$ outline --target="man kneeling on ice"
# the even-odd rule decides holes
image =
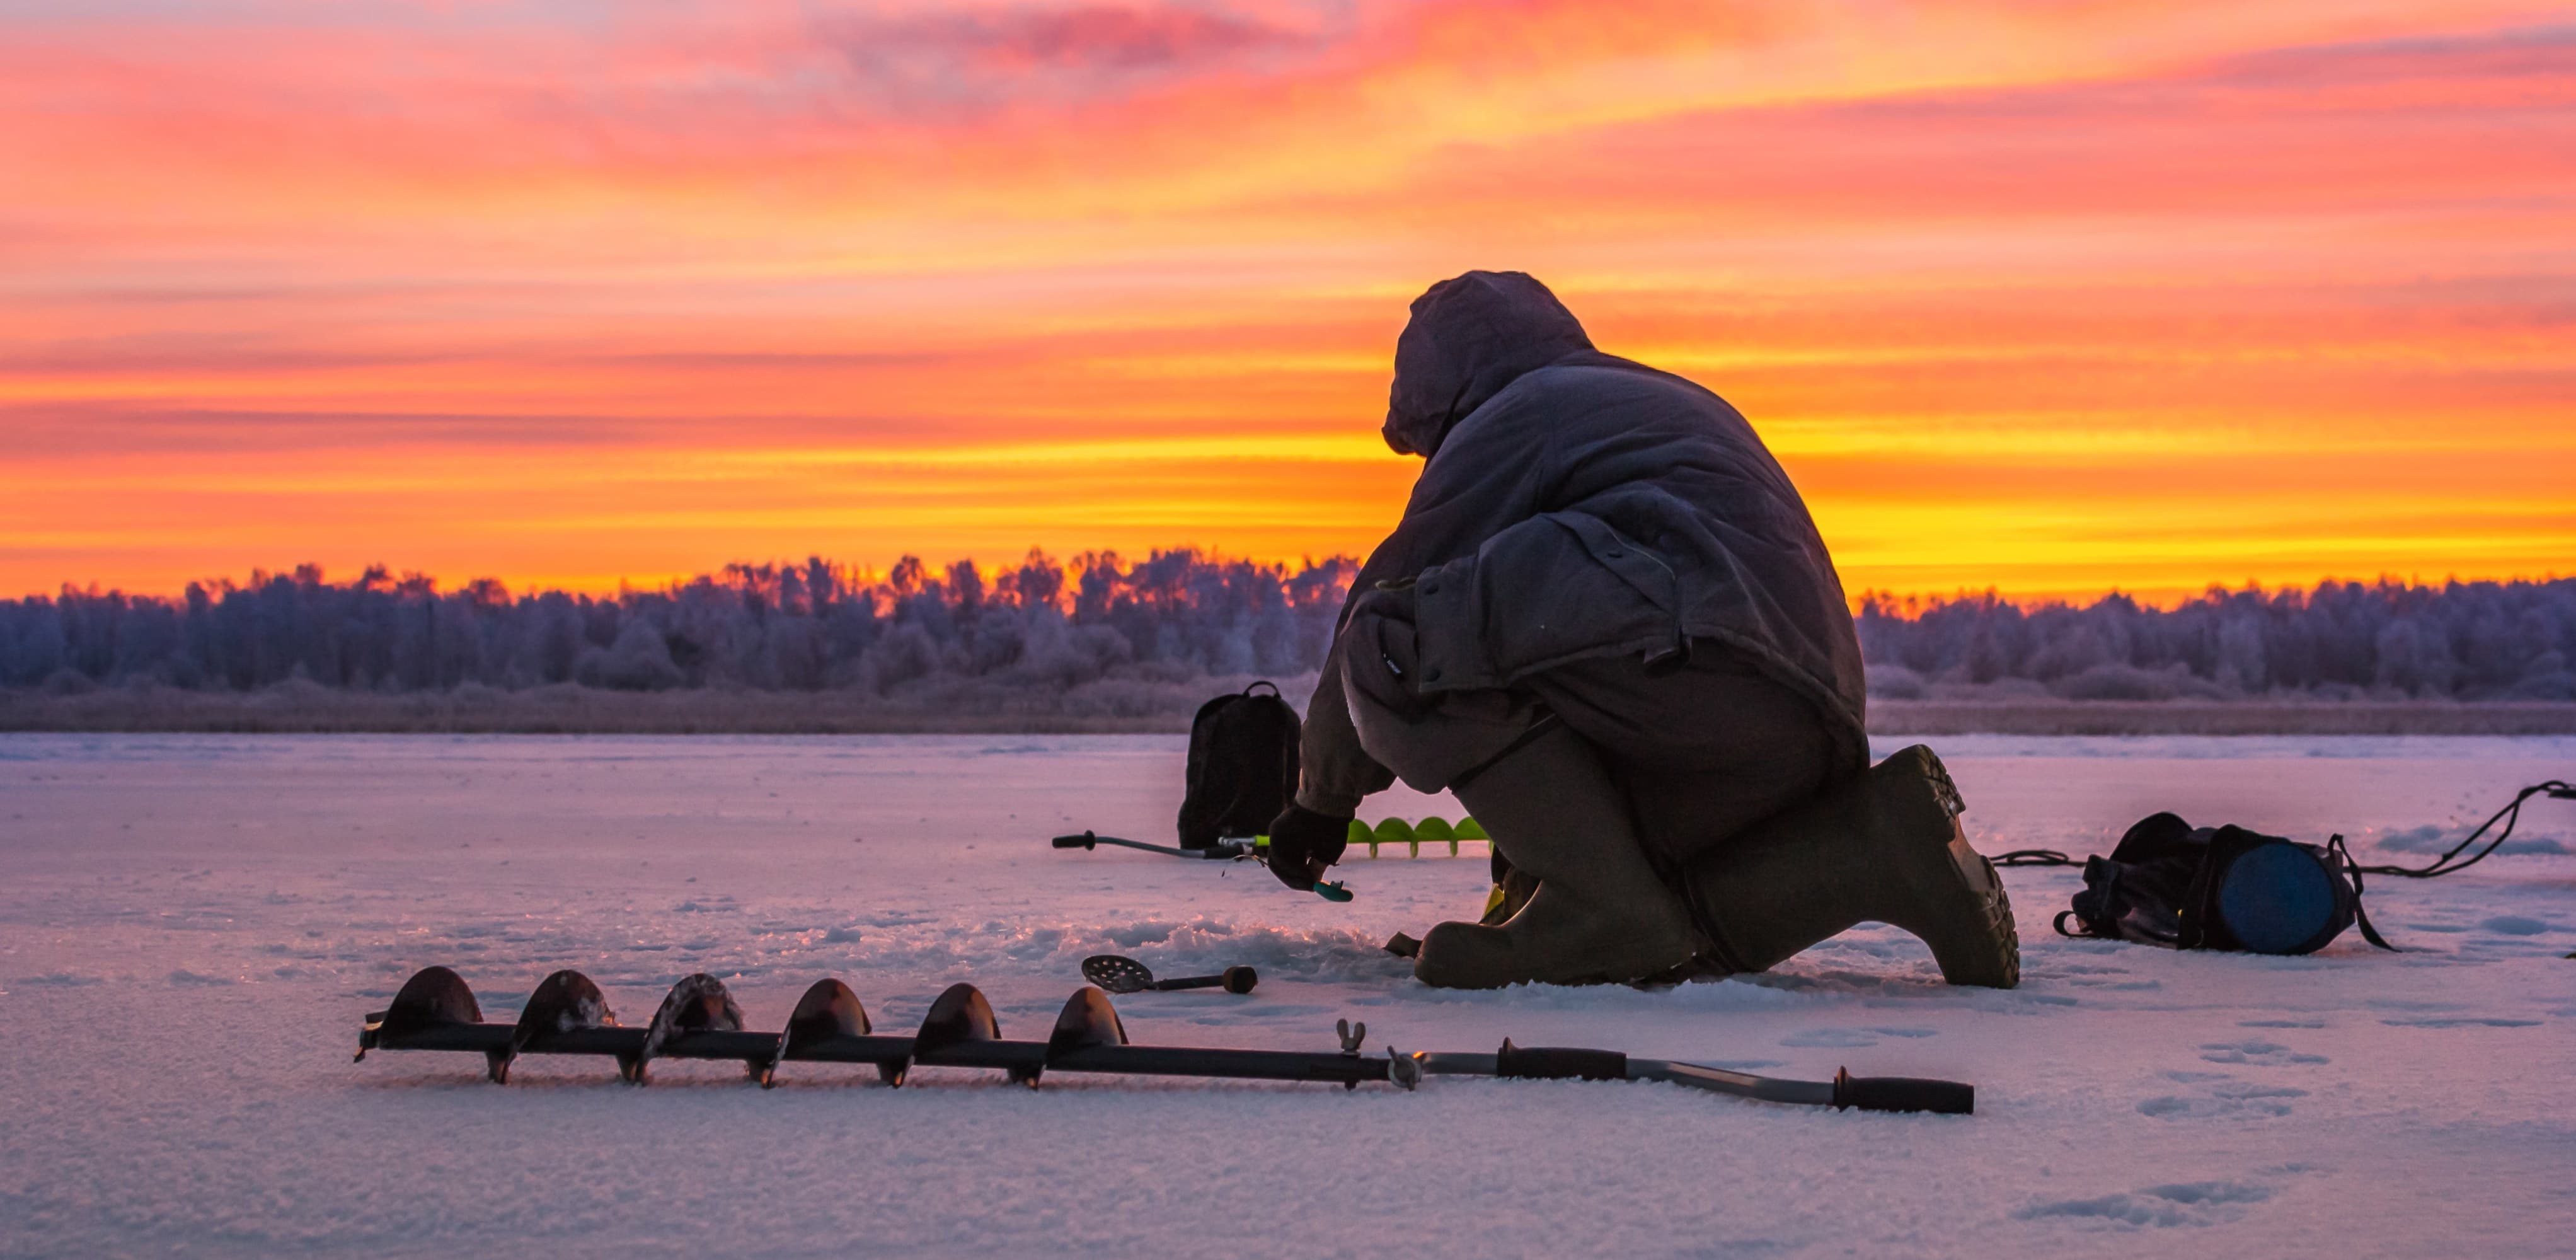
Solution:
[[[1720,397],[1686,380],[1596,350],[1575,318],[1539,281],[1520,273],[1469,272],[1424,293],[1398,343],[1385,441],[1426,461],[1401,521],[1359,572],[1306,718],[1297,799],[1271,826],[1270,869],[1293,887],[1308,889],[1340,855],[1359,800],[1400,778],[1421,791],[1451,790],[1487,831],[1519,891],[1483,923],[1442,922],[1421,941],[1415,974],[1434,986],[1650,981],[1761,970],[1863,921],[1886,921],[1925,940],[1949,983],[2009,987],[2018,981],[2017,937],[2002,884],[1957,828],[1961,804],[1939,760],[1920,746],[1868,767],[1862,657],[1837,573],[1797,491],[1746,421]]]

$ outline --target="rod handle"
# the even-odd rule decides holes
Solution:
[[[1354,895],[1341,883],[1318,880],[1313,887],[1315,893],[1326,900],[1338,903],[1352,902]]]
[[[1079,848],[1089,850],[1095,847],[1096,837],[1093,832],[1087,831],[1078,835],[1060,835],[1053,838],[1052,847],[1056,849],[1068,849]]]
[[[1973,1114],[1975,1089],[1972,1084],[1934,1079],[1897,1077],[1852,1077],[1846,1069],[1839,1069],[1833,1084],[1833,1107],[1888,1112],[1926,1112],[1940,1114]]]

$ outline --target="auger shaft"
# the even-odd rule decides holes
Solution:
[[[779,1055],[779,1033],[707,1031],[674,1035],[658,1051],[654,1058],[761,1063],[776,1061],[924,1066],[1339,1083],[1387,1081],[1389,1060],[1379,1057],[1300,1052],[1136,1046],[1083,1047],[1053,1054],[1047,1042],[1019,1040],[973,1042],[917,1053],[915,1037],[890,1035],[839,1037],[794,1046]],[[647,1031],[642,1028],[613,1027],[570,1031],[531,1039],[518,1053],[629,1058],[641,1051]],[[378,1039],[370,1049],[490,1052],[510,1049],[513,1027],[483,1022]]]
[[[370,1014],[360,1033],[360,1060],[372,1049],[482,1052],[497,1083],[520,1054],[593,1055],[617,1059],[622,1079],[641,1084],[653,1058],[738,1061],[765,1087],[785,1061],[874,1065],[887,1084],[900,1085],[912,1066],[996,1069],[1032,1086],[1047,1072],[1066,1072],[1327,1083],[1391,1082],[1409,1090],[1430,1074],[1506,1078],[1658,1081],[1773,1102],[1893,1111],[1970,1112],[1974,1090],[1956,1082],[1840,1075],[1831,1083],[1780,1080],[1688,1063],[1630,1057],[1615,1051],[1504,1046],[1496,1053],[1361,1054],[1366,1025],[1340,1024],[1341,1053],[1131,1045],[1105,992],[1088,985],[1069,998],[1046,1041],[1002,1039],[988,1000],[970,984],[953,985],[935,1001],[920,1030],[912,1036],[874,1034],[856,997],[838,980],[819,981],[807,991],[781,1033],[744,1030],[739,1009],[718,980],[698,974],[676,984],[649,1026],[620,1027],[592,981],[569,970],[547,977],[514,1024],[484,1023],[471,992],[453,971],[433,966],[412,976],[386,1011]]]

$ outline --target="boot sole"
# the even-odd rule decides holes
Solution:
[[[1932,917],[1952,930],[1919,935],[1931,949],[1945,981],[1953,985],[2009,989],[2017,986],[2020,975],[2017,924],[2004,886],[1993,865],[1970,846],[1958,821],[1965,808],[1964,801],[1940,760],[1927,749],[1923,753],[1925,777],[1936,801],[1948,817],[1950,836],[1944,851],[1956,892]]]

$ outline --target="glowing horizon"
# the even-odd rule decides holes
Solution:
[[[596,592],[813,553],[861,566],[1188,546],[1271,561],[1365,552],[1397,517],[1416,464],[1376,444],[1392,344],[1415,292],[1470,266],[1526,269],[1550,283],[1608,349],[1700,380],[1748,414],[1806,494],[1852,591],[2176,598],[2215,584],[2558,576],[2576,564],[2576,41],[2562,9],[2522,2],[1894,6],[1862,16],[1817,6],[1493,4],[639,5],[231,2],[197,7],[43,3],[0,16],[0,461],[0,597],[94,584],[143,593],[307,562]]]

